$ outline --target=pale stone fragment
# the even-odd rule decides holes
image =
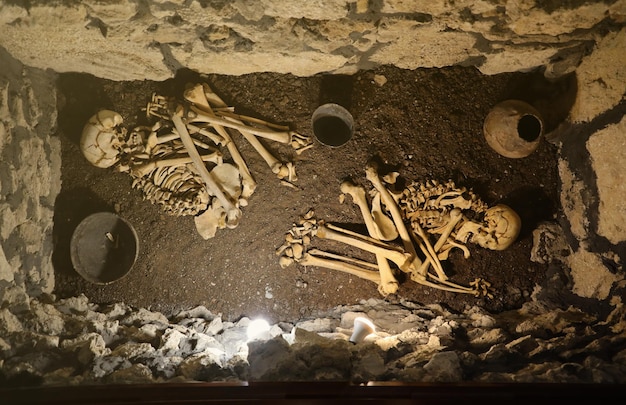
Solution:
[[[549,13],[538,7],[527,8],[523,6],[519,8],[516,6],[525,2],[517,2],[511,5],[507,4],[507,13],[511,16],[512,20],[509,26],[517,35],[545,35],[556,36],[570,33],[577,29],[590,29],[605,18],[607,10],[607,6],[602,2],[592,2],[573,8],[559,8]],[[535,3],[532,1],[525,4]]]
[[[586,188],[584,182],[577,178],[571,170],[567,161],[560,159],[558,163],[559,174],[561,181],[561,193],[560,195],[561,205],[569,223],[570,230],[579,241],[586,239],[589,225],[587,210],[583,198]]]
[[[586,146],[591,156],[592,165],[596,175],[596,184],[598,191],[599,203],[598,234],[607,238],[611,243],[616,244],[626,240],[626,182],[626,173],[623,168],[626,161],[626,118],[622,118],[619,123],[605,127],[591,136],[587,142]]]
[[[574,284],[572,291],[579,296],[587,298],[594,298],[602,300],[607,298],[614,283],[624,278],[610,272],[603,263],[601,257],[591,252],[580,250],[570,255],[567,261],[571,270],[571,274]]]
[[[626,46],[626,27],[620,31],[610,33],[599,42],[593,52],[585,58],[576,70],[577,85],[578,90],[575,101],[570,113],[570,119],[574,122],[588,122],[602,113],[614,107],[622,100],[626,90],[626,54],[624,50]]]

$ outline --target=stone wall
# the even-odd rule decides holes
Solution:
[[[227,322],[203,307],[193,308],[169,319],[159,313],[129,307],[121,303],[105,306],[91,305],[85,296],[55,301],[49,295],[31,301],[28,309],[15,316],[7,309],[0,310],[0,350],[5,360],[0,360],[0,386],[34,385],[139,384],[163,382],[220,381],[392,381],[454,383],[469,381],[484,383],[518,382],[616,383],[626,381],[625,307],[618,303],[606,322],[572,307],[564,309],[550,308],[537,302],[529,302],[520,310],[490,315],[476,306],[462,313],[452,313],[437,305],[421,306],[409,303],[391,303],[375,299],[364,301],[359,305],[339,307],[316,318],[292,324],[283,322],[270,326],[262,339],[250,339],[247,332],[252,320],[245,317],[236,322]],[[365,317],[373,321],[378,330],[357,344],[350,343],[355,317]]]
[[[163,80],[173,76],[178,68],[185,67],[202,72],[236,75],[267,71],[307,76],[322,72],[347,73],[386,64],[408,69],[457,65],[475,66],[486,74],[526,70],[545,66],[547,76],[557,76],[573,71],[580,60],[602,37],[623,23],[626,16],[626,0],[560,2],[527,0],[520,1],[462,0],[451,2],[424,0],[319,0],[303,2],[299,0],[261,0],[252,2],[244,0],[172,0],[138,1],[62,0],[54,1],[33,0],[26,2],[6,1],[0,11],[0,43],[16,58],[31,66],[63,72],[84,72],[114,80]]]
[[[413,0],[247,2],[243,1],[65,1],[3,2],[0,15],[0,383],[81,384],[107,382],[142,382],[226,379],[278,380],[293,379],[396,379],[410,381],[515,381],[626,382],[624,283],[623,263],[626,258],[626,175],[623,169],[626,116],[626,1],[568,2],[563,7],[537,6],[534,1],[476,1],[436,2]],[[104,308],[92,304],[83,296],[60,301],[50,294],[54,285],[51,257],[54,201],[60,190],[60,144],[52,135],[56,122],[55,72],[79,71],[117,80],[169,79],[179,67],[229,74],[269,71],[308,75],[324,72],[349,72],[388,63],[405,68],[474,65],[487,74],[543,67],[550,78],[575,70],[579,91],[568,121],[549,137],[558,145],[563,219],[537,229],[544,248],[536,260],[565,262],[568,274],[553,273],[544,286],[536,286],[531,302],[518,311],[489,315],[475,307],[457,315],[435,306],[393,305],[374,300],[292,325],[283,323],[271,326],[272,340],[247,344],[244,331],[249,319],[230,324],[204,308],[195,308],[169,320],[164,315],[118,303]],[[346,342],[355,313],[365,314],[377,324],[380,333],[356,347]],[[600,310],[588,315],[562,302],[578,299]],[[295,362],[320,351],[319,362]]]
[[[54,201],[60,190],[61,153],[59,140],[51,136],[56,125],[56,99],[55,74],[26,66],[13,58],[0,46],[0,126],[0,302],[20,290],[36,297],[43,292],[51,292],[54,286],[54,278],[51,258],[53,246],[52,239]]]

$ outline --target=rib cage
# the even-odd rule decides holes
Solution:
[[[404,217],[413,223],[419,224],[423,228],[432,233],[436,233],[438,229],[445,225],[450,211],[455,208],[461,208],[464,212],[468,210],[476,214],[483,214],[488,207],[476,194],[464,187],[456,187],[455,183],[451,180],[445,183],[440,183],[434,179],[424,183],[413,182],[404,189],[398,201],[399,206]]]

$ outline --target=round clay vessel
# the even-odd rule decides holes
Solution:
[[[543,135],[543,121],[538,111],[532,105],[520,100],[507,100],[496,105],[489,113],[485,119],[483,127],[484,136],[489,146],[501,155],[510,158],[522,158],[528,156],[536,150],[540,142]]]

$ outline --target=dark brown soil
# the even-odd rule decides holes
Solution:
[[[470,245],[472,256],[465,260],[457,250],[444,265],[452,280],[465,284],[479,276],[492,282],[496,298],[488,300],[436,290],[407,280],[401,284],[398,294],[389,300],[405,299],[425,304],[439,303],[457,310],[477,303],[494,312],[519,307],[545,278],[546,266],[531,262],[532,231],[539,221],[552,220],[559,214],[557,159],[556,147],[544,140],[536,152],[524,159],[505,159],[490,149],[482,136],[482,123],[489,110],[500,101],[516,98],[528,101],[542,112],[548,133],[565,118],[575,91],[570,78],[548,83],[539,72],[485,76],[472,68],[421,69],[412,71],[384,67],[350,76],[318,76],[305,78],[267,73],[239,76],[197,75],[186,70],[167,82],[113,82],[79,74],[62,74],[59,79],[59,132],[62,145],[62,191],[57,200],[54,220],[56,292],[61,297],[85,293],[94,303],[120,302],[170,313],[200,304],[232,321],[242,316],[263,315],[273,321],[293,321],[342,304],[353,304],[363,299],[381,297],[373,283],[338,272],[293,265],[282,270],[274,253],[295,220],[312,207],[319,219],[358,227],[363,222],[357,209],[351,202],[339,204],[339,185],[346,177],[367,186],[364,170],[369,159],[378,161],[387,170],[397,170],[406,180],[454,180],[457,185],[471,188],[490,205],[504,201],[518,211],[524,224],[519,240],[507,251],[497,252]],[[320,104],[332,101],[346,106],[354,116],[356,131],[349,143],[335,149],[319,144],[297,157],[290,148],[270,142],[266,143],[279,157],[296,161],[299,191],[281,185],[265,163],[243,139],[235,139],[259,185],[249,202],[238,228],[219,230],[216,237],[205,241],[197,234],[192,217],[174,217],[163,214],[158,207],[142,199],[142,192],[131,189],[131,178],[125,174],[90,166],[79,151],[78,142],[83,125],[98,109],[107,108],[120,112],[128,128],[146,122],[142,109],[153,92],[180,97],[186,83],[206,80],[219,95],[239,112],[290,126],[302,134],[311,135],[311,114]],[[114,211],[134,225],[140,240],[139,257],[132,271],[122,280],[107,286],[94,285],[81,278],[73,269],[69,256],[69,243],[73,230],[86,215],[100,211]],[[388,80],[382,87],[374,81],[374,75],[382,75]],[[349,251],[335,243],[329,248],[341,254]]]

